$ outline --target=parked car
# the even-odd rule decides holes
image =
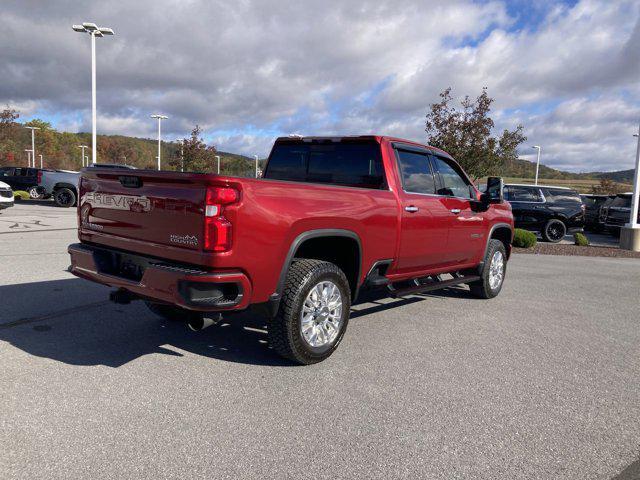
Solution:
[[[76,205],[78,190],[78,184],[80,177],[80,173],[75,171],[57,170],[53,171],[44,171],[40,178],[39,185],[42,189],[45,195],[53,196],[54,202],[61,207],[71,207]]]
[[[28,192],[32,199],[42,198],[44,194],[43,189],[39,188],[39,184],[43,169],[27,167],[0,167],[0,179],[5,183],[11,186],[12,189],[16,191],[18,190]]]
[[[212,314],[239,311],[251,307],[268,318],[268,342],[278,354],[305,365],[328,358],[342,340],[349,318],[351,305],[365,288],[387,288],[390,295],[399,297],[460,284],[469,284],[473,294],[485,299],[495,297],[502,288],[511,248],[513,221],[510,205],[502,201],[502,180],[490,177],[488,193],[481,195],[458,164],[444,151],[401,139],[373,136],[334,138],[279,138],[272,149],[262,178],[253,179],[181,172],[115,169],[108,172],[90,168],[83,170],[80,184],[79,243],[69,246],[73,275],[118,288],[110,297],[119,304],[143,298],[152,311],[167,318],[183,318],[194,328],[201,328]]]
[[[1,210],[14,206],[14,195],[10,185],[4,182],[0,181],[0,210]]]
[[[604,226],[609,232],[615,235],[620,235],[621,227],[628,223],[630,219],[631,205],[633,193],[627,193],[617,194],[607,206],[604,212]],[[637,218],[640,219],[640,211]]]
[[[78,184],[80,177],[80,172],[63,170],[57,170],[55,171],[47,171],[40,179],[39,184],[45,194],[53,196],[56,205],[63,207],[71,207],[76,205],[78,194]],[[135,169],[135,167],[123,164],[94,164],[85,168],[94,169]]]
[[[590,230],[596,232],[602,231],[604,225],[600,223],[600,209],[611,196],[607,195],[589,194],[584,194],[580,196],[585,207],[585,230]]]
[[[512,205],[515,227],[540,233],[545,241],[556,243],[562,240],[567,233],[583,230],[584,226],[585,208],[577,191],[563,187],[514,184],[507,184],[504,188],[504,198]]]

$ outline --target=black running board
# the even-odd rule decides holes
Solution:
[[[411,287],[399,289],[393,289],[389,287],[391,296],[395,298],[401,297],[409,295],[422,293],[458,285],[470,283],[481,279],[481,277],[477,275],[471,275],[469,276],[454,277],[453,279],[441,281],[433,281]]]

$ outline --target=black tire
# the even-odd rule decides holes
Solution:
[[[195,319],[202,314],[166,304],[155,303],[150,301],[146,301],[144,302],[150,311],[159,316],[170,321],[187,321]]]
[[[54,192],[54,201],[57,206],[67,208],[74,206],[76,203],[76,193],[72,189],[68,188],[60,188]]]
[[[484,259],[484,263],[481,275],[481,279],[475,282],[469,284],[470,290],[473,295],[480,298],[487,299],[496,297],[500,292],[503,285],[506,274],[507,259],[506,252],[504,245],[501,241],[495,239],[491,239]],[[500,252],[502,259],[502,274],[500,283],[492,287],[490,278],[492,263],[495,257],[496,252]]]
[[[563,239],[566,234],[567,230],[566,225],[561,221],[557,219],[550,219],[545,225],[541,233],[544,240],[548,242],[554,243],[558,243]]]
[[[278,354],[297,363],[305,365],[317,363],[327,358],[335,351],[342,339],[346,330],[350,314],[351,298],[351,290],[347,279],[343,272],[335,265],[329,262],[311,259],[303,259],[293,263],[289,269],[278,313],[268,321],[268,343]],[[301,317],[305,300],[313,288],[324,280],[333,283],[338,289],[342,303],[342,309],[337,334],[334,339],[325,345],[318,347],[314,347],[304,339],[301,329],[302,322]]]

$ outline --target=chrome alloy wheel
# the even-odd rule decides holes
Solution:
[[[504,257],[502,251],[495,251],[492,257],[490,265],[489,274],[489,284],[491,289],[494,290],[500,286],[503,280],[504,274]]]
[[[324,280],[315,285],[308,294],[304,302],[300,318],[300,329],[302,337],[309,346],[316,348],[325,346],[331,343],[335,340],[339,333],[342,320],[342,314],[343,306],[342,295],[339,288],[332,281]]]

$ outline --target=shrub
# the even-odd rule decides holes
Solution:
[[[19,191],[14,191],[14,200],[18,201],[23,200],[29,200],[30,198],[30,194],[24,191],[21,191],[17,190]]]
[[[590,242],[589,241],[587,237],[582,233],[579,232],[574,234],[574,241],[575,245],[582,246],[588,246]]]
[[[513,246],[520,248],[530,248],[536,245],[537,241],[536,235],[532,232],[526,230],[520,229],[515,229],[513,241]]]

